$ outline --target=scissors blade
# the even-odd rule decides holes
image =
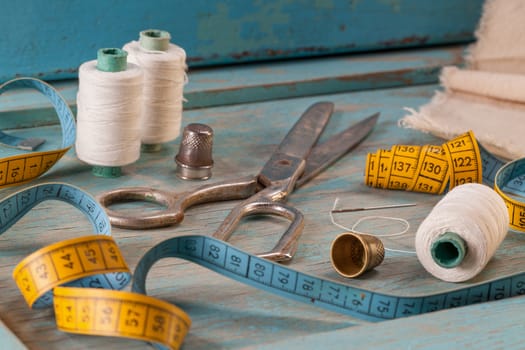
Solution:
[[[316,143],[328,122],[334,108],[334,104],[331,102],[319,102],[312,105],[306,110],[288,133],[279,146],[276,152],[283,153],[299,158],[306,159],[312,148]]]
[[[315,145],[326,126],[333,111],[334,105],[330,102],[318,102],[309,107],[291,129],[268,161],[264,166],[259,175],[259,180],[263,185],[268,186],[276,181],[292,179],[291,181],[295,181],[299,176],[298,171],[302,171],[304,166],[304,162],[310,153],[311,149]]]
[[[296,188],[307,182],[331,165],[349,151],[356,146],[368,136],[374,127],[379,117],[379,113],[375,113],[341,132],[333,136],[322,144],[316,146],[311,152],[306,161],[305,169],[302,175],[296,183]]]

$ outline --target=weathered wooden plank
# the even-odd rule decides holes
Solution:
[[[292,339],[269,341],[269,344],[256,344],[245,347],[244,349],[285,349],[289,350],[330,348],[335,349],[359,348],[364,349],[466,349],[475,348],[480,346],[487,349],[500,349],[521,348],[523,344],[523,326],[521,322],[522,316],[525,311],[525,298],[522,297],[475,305],[466,310],[461,308],[437,312],[415,318],[396,320],[372,325],[342,329],[320,334],[300,336]]]
[[[458,65],[462,63],[463,46],[448,47],[416,50],[405,50],[386,53],[364,54],[328,58],[277,62],[204,69],[189,70],[189,84],[185,86],[184,95],[187,101],[184,105],[185,110],[221,105],[246,103],[304,96],[429,83],[437,82],[440,69],[446,65]],[[54,111],[48,101],[37,92],[26,90],[20,90],[6,93],[0,97],[0,118],[2,129],[9,129],[54,124],[58,122]],[[53,82],[53,86],[57,88],[73,109],[76,109],[76,95],[79,87],[76,80]]]
[[[196,70],[189,73],[190,82],[185,90],[185,95],[188,101],[184,106],[188,109],[230,104],[245,103],[315,95],[383,88],[408,85],[427,84],[437,82],[441,68],[446,65],[459,65],[463,63],[463,46],[452,46],[438,48],[413,50],[403,50],[384,53],[374,53],[358,54],[328,58],[276,62],[268,64],[248,65],[211,70]]]
[[[417,202],[415,207],[384,210],[381,214],[406,218],[412,226],[406,236],[382,240],[388,248],[410,248],[418,225],[441,196],[372,189],[363,184],[365,154],[398,143],[409,144],[442,143],[433,136],[397,127],[397,120],[404,115],[403,107],[417,107],[430,99],[438,85],[417,86],[317,96],[190,110],[184,114],[183,124],[194,122],[206,123],[215,130],[213,178],[206,182],[183,181],[175,176],[174,156],[178,149],[178,140],[170,143],[158,154],[143,154],[138,162],[123,168],[124,176],[114,179],[101,179],[91,175],[89,166],[81,163],[72,151],[49,173],[36,182],[64,181],[80,187],[94,195],[121,186],[144,186],[181,191],[206,183],[256,173],[294,122],[307,106],[322,99],[335,102],[335,112],[326,133],[331,134],[376,111],[382,112],[379,122],[369,138],[352,152],[293,194],[287,202],[305,213],[306,223],[297,254],[289,266],[295,269],[351,285],[401,295],[412,295],[451,290],[457,285],[436,280],[426,272],[413,255],[387,252],[384,263],[358,280],[345,280],[331,268],[328,255],[331,242],[342,230],[331,224],[328,214],[337,196],[344,206],[378,205],[386,203]],[[195,265],[176,259],[168,259],[155,265],[148,279],[148,294],[179,305],[190,314],[194,323],[184,344],[184,349],[238,349],[279,342],[302,345],[301,338],[312,335],[312,344],[321,344],[323,335],[347,339],[342,333],[362,334],[361,344],[365,344],[366,334],[374,334],[383,349],[398,349],[400,344],[423,344],[437,332],[438,336],[454,326],[466,324],[461,340],[483,332],[474,326],[472,316],[487,319],[485,331],[494,337],[492,344],[513,342],[504,337],[519,333],[503,331],[496,322],[488,322],[495,315],[518,322],[519,312],[523,307],[522,298],[511,299],[503,304],[487,304],[377,325],[278,297],[232,281]],[[44,202],[0,237],[0,286],[3,292],[0,311],[4,320],[31,349],[78,349],[107,348],[148,349],[142,342],[110,338],[69,335],[54,329],[52,310],[28,310],[10,275],[15,264],[37,248],[63,239],[90,233],[91,229],[81,214],[60,202]],[[228,212],[233,203],[204,204],[190,209],[181,225],[161,229],[133,231],[115,228],[113,233],[132,270],[147,249],[166,238],[187,234],[211,234]],[[244,221],[230,242],[252,253],[270,248],[286,225],[280,220],[257,218]],[[494,258],[480,275],[463,286],[523,270],[523,235],[509,234]],[[19,131],[52,139],[60,132],[55,125]],[[368,227],[375,232],[383,233],[399,229],[381,221],[372,221]],[[366,213],[349,213],[338,217],[341,224],[350,225]],[[17,188],[9,188],[1,191],[2,198]],[[403,341],[388,343],[398,333]],[[443,332],[434,330],[434,322],[443,327]],[[436,344],[446,344],[446,340],[436,339]],[[385,338],[377,331],[385,327]]]
[[[27,350],[27,348],[13,332],[1,321],[0,322],[0,336],[2,347],[6,349],[19,350]]]
[[[95,58],[97,49],[105,47],[120,47],[132,40],[137,40],[139,31],[152,28],[164,29],[171,32],[173,42],[186,49],[190,65],[195,66],[322,55],[338,53],[472,41],[474,30],[480,16],[483,0],[441,0],[351,1],[341,0],[319,1],[300,1],[282,0],[269,2],[236,0],[220,1],[196,0],[188,2],[156,1],[154,5],[140,1],[124,1],[118,0],[81,2],[58,1],[50,3],[33,0],[21,4],[5,1],[1,3],[0,21],[10,34],[3,37],[0,47],[0,82],[19,76],[31,76],[48,79],[74,78],[81,63]]]

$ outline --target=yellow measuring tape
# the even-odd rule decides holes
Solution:
[[[44,200],[62,200],[80,209],[92,221],[96,234],[62,241],[40,249],[22,260],[13,270],[13,278],[30,308],[42,308],[54,304],[57,325],[60,330],[74,333],[121,336],[153,342],[160,348],[179,349],[192,321],[183,311],[168,303],[141,294],[119,291],[131,281],[131,274],[116,243],[110,235],[110,221],[98,202],[79,189],[66,184],[52,183],[32,187],[14,194],[2,200],[0,204],[0,233],[4,232],[33,207]],[[51,168],[74,144],[76,135],[75,121],[71,109],[59,93],[50,85],[38,79],[30,78],[17,78],[0,85],[0,94],[15,88],[33,88],[45,95],[56,110],[62,130],[62,144],[59,150],[32,152],[45,141],[37,138],[25,139],[0,131],[0,145],[30,152],[0,159],[0,188],[25,183],[37,178]]]
[[[62,241],[41,249],[24,259],[15,268],[13,274],[16,283],[29,306],[35,308],[53,305],[58,329],[68,332],[108,336],[119,336],[149,341],[159,348],[179,349],[192,322],[185,312],[173,305],[146,295],[145,283],[148,272],[157,261],[169,257],[178,257],[194,262],[233,279],[282,296],[353,316],[374,321],[391,319],[502,298],[525,294],[525,273],[518,274],[441,293],[412,297],[389,295],[350,286],[309,275],[249,254],[224,242],[205,236],[185,236],[172,238],[153,246],[139,261],[133,277],[132,292],[121,291],[132,279],[124,259],[110,233],[109,219],[95,199],[76,187],[61,183],[47,183],[27,188],[0,201],[0,234],[4,232],[40,202],[47,200],[61,200],[81,210],[91,222],[96,234]],[[490,156],[476,141],[473,134],[469,132],[440,146],[395,146],[389,151],[381,150],[374,155],[369,155],[365,176],[368,185],[372,186],[435,193],[441,193],[451,187],[468,182],[493,181],[496,189],[506,201],[512,216],[513,227],[525,230],[525,210],[520,198],[525,192],[525,159],[506,164]]]
[[[47,246],[33,253],[21,261],[13,271],[13,276],[28,305],[32,307],[38,299],[57,286],[97,274],[102,274],[122,272],[130,274],[130,272],[117,246],[112,237],[106,236],[91,235],[64,241]],[[101,287],[101,283],[96,284],[96,280],[91,280],[91,287]],[[123,274],[120,280],[124,281]]]
[[[506,164],[497,170],[496,176],[494,182],[494,187],[496,191],[504,200],[508,209],[511,229],[519,231],[525,232],[525,159],[522,158]]]
[[[510,228],[519,231],[525,231],[525,206],[522,199],[525,194],[525,164],[523,159],[506,164],[489,153],[477,142],[471,130],[439,146],[435,145],[393,145],[390,150],[379,149],[376,153],[369,153],[366,160],[364,180],[366,184],[371,187],[441,194],[446,190],[465,183],[485,183],[491,186],[502,196],[508,208],[510,221]]]
[[[184,311],[169,303],[142,294],[120,291],[86,288],[58,287],[54,291],[54,307],[57,326],[61,330],[68,332],[91,335],[118,336],[132,338],[165,345],[173,349],[179,349],[189,329],[191,321]]]
[[[57,150],[27,153],[8,157],[0,159],[0,188],[28,182],[40,176],[51,168],[73,145],[75,141],[76,131],[75,123],[73,114],[68,105],[59,93],[50,85],[38,79],[30,78],[18,78],[6,82],[0,86],[0,95],[9,90],[23,87],[36,89],[47,97],[55,109],[59,118],[63,136],[61,148]],[[6,134],[0,131],[0,144],[11,147],[27,150],[32,150],[42,142],[32,142],[33,139],[28,140]]]
[[[482,165],[479,147],[471,131],[439,146],[431,145],[420,146],[416,145],[395,145],[389,150],[379,150],[374,154],[368,154],[365,169],[365,181],[368,186],[380,188],[405,190],[438,194],[443,193],[448,186],[451,188],[460,184],[478,182],[482,181]]]
[[[42,201],[51,199],[62,200],[80,209],[92,223],[97,235],[70,239],[42,249],[26,258],[15,268],[14,277],[22,293],[33,307],[44,302],[53,302],[58,329],[74,333],[126,337],[151,341],[159,348],[179,349],[191,324],[190,318],[175,306],[145,295],[147,274],[158,260],[171,257],[186,259],[235,280],[274,294],[366,320],[377,321],[393,319],[525,294],[525,272],[493,280],[460,287],[454,290],[419,296],[396,296],[364,289],[310,275],[247,253],[236,247],[212,237],[198,235],[174,237],[159,243],[147,251],[137,264],[133,277],[132,292],[119,291],[129,282],[129,272],[116,244],[110,236],[109,218],[97,202],[83,191],[67,184],[54,183],[35,186],[16,193],[0,203],[1,233],[11,226],[33,207]],[[507,187],[505,180],[525,177],[525,158],[500,168],[496,177],[501,187]],[[54,287],[61,276],[67,284]]]
[[[61,200],[74,206],[84,213],[92,224],[96,234],[69,239],[42,248],[23,259],[14,269],[13,277],[27,304],[34,309],[54,305],[57,327],[63,331],[84,334],[127,337],[153,342],[160,348],[179,349],[192,321],[184,312],[175,306],[152,297],[141,294],[122,291],[131,281],[131,273],[115,241],[110,235],[110,223],[106,213],[94,198],[76,187],[62,183],[47,183],[27,188],[0,201],[0,233],[4,232],[36,205],[46,200]]]

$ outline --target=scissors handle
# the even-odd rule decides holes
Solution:
[[[261,214],[268,214],[283,217],[291,221],[289,226],[272,250],[257,255],[260,257],[279,262],[288,261],[292,259],[297,248],[299,236],[301,235],[304,225],[304,217],[301,212],[294,208],[279,202],[275,202],[269,199],[276,190],[279,190],[280,186],[275,186],[275,188],[270,187],[263,190],[234,207],[213,235],[215,238],[227,241],[231,236],[240,222],[242,218],[252,215]]]
[[[230,180],[209,185],[202,186],[193,191],[181,193],[179,195],[169,192],[146,187],[128,187],[112,190],[104,193],[96,198],[105,209],[110,219],[111,224],[117,227],[129,229],[144,229],[164,227],[179,223],[183,220],[185,210],[194,205],[211,202],[240,199],[244,199],[256,193],[257,185],[256,177],[252,176],[234,181]],[[117,211],[109,209],[110,204],[126,202],[135,202],[138,201],[144,201],[156,203],[166,207],[166,209],[147,212],[128,214],[122,211]]]

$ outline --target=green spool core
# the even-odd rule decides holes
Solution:
[[[98,50],[97,55],[97,69],[101,71],[110,72],[116,72],[125,71],[127,68],[127,52],[121,49],[117,48],[103,48]]]
[[[119,167],[96,166],[95,166],[92,169],[92,174],[99,177],[109,178],[113,178],[120,177],[121,175],[121,168]]]
[[[434,261],[440,266],[446,268],[453,268],[461,264],[467,252],[467,247],[464,240],[457,234],[453,232],[446,232],[437,238],[431,245],[431,254]]]
[[[140,32],[139,41],[140,45],[145,49],[149,50],[162,51],[168,51],[169,47],[171,36],[169,32],[160,30],[152,29],[148,29],[150,30],[145,30]]]

